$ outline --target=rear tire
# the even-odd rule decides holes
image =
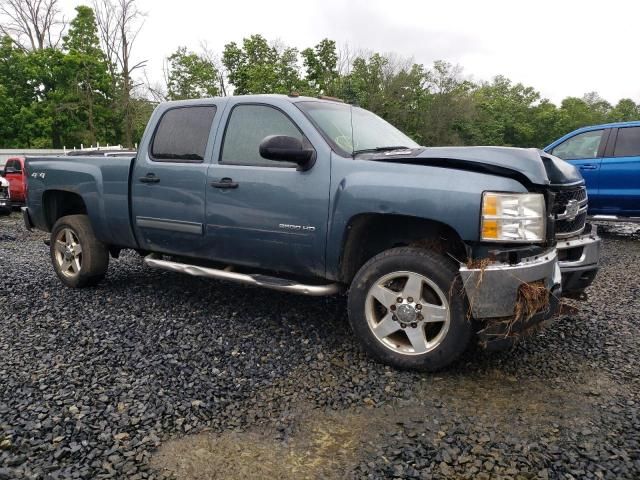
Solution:
[[[362,348],[370,355],[379,361],[397,368],[432,371],[442,369],[456,360],[468,348],[473,332],[472,322],[467,316],[467,303],[457,265],[445,256],[423,249],[408,247],[401,247],[388,250],[370,259],[358,272],[353,280],[349,293],[348,306],[350,324]]]
[[[108,268],[109,258],[108,247],[96,238],[87,215],[68,215],[57,220],[51,232],[50,253],[52,264],[57,275],[64,285],[71,288],[82,288],[95,285],[105,277]]]

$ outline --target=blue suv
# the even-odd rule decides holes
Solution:
[[[579,168],[586,182],[589,198],[589,215],[613,215],[623,217],[640,217],[640,121],[633,121],[592,126],[581,128],[566,135],[546,147],[544,151],[569,162]]]

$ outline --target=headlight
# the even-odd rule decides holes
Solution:
[[[535,242],[544,240],[546,231],[546,218],[544,198],[542,194],[526,193],[502,193],[484,192],[482,201],[481,240],[486,241],[517,242]]]

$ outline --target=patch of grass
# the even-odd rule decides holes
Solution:
[[[519,287],[514,312],[514,321],[521,321],[525,322],[531,319],[536,313],[544,311],[549,308],[550,302],[548,289],[542,280],[529,283],[524,283]]]

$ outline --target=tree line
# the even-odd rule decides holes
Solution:
[[[0,147],[54,147],[105,144],[132,146],[139,140],[152,110],[159,101],[227,95],[273,93],[334,96],[371,110],[401,129],[423,145],[503,145],[527,147],[542,147],[556,138],[578,127],[599,123],[640,119],[640,106],[631,99],[621,99],[613,106],[594,91],[579,97],[566,97],[558,106],[544,98],[535,88],[498,76],[489,81],[473,81],[464,75],[461,67],[440,60],[427,66],[393,55],[338,48],[334,40],[324,39],[314,46],[300,50],[256,35],[228,44],[218,54],[203,44],[197,52],[181,46],[165,58],[163,81],[151,83],[144,72],[145,61],[138,61],[133,49],[145,15],[137,9],[135,0],[94,0],[93,6],[79,6],[68,26],[57,8],[57,0],[0,0],[1,34],[0,45]]]

